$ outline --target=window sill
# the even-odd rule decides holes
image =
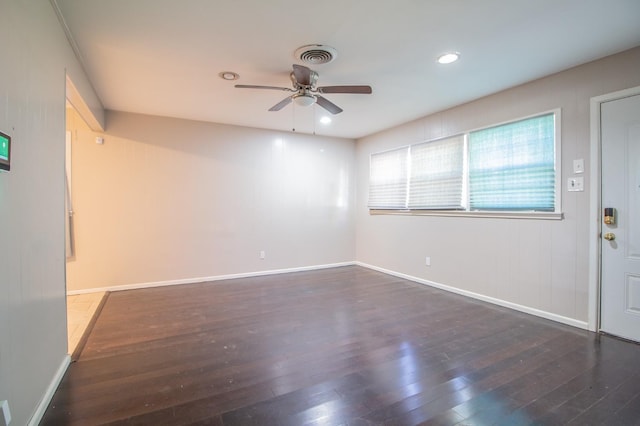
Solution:
[[[554,220],[563,220],[564,216],[562,212],[542,212],[526,211],[520,212],[514,211],[510,212],[494,211],[467,211],[445,210],[391,210],[369,209],[370,215],[390,215],[413,216],[433,216],[456,217],[483,218],[521,219]]]

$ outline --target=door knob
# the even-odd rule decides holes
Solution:
[[[611,241],[615,240],[616,237],[614,233],[607,233],[603,235],[603,238],[606,240]]]

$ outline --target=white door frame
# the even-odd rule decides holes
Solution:
[[[590,105],[590,124],[591,128],[590,135],[591,142],[590,153],[590,169],[589,178],[590,182],[589,229],[590,234],[589,243],[589,284],[588,329],[592,331],[600,331],[600,323],[601,259],[601,218],[602,214],[601,191],[601,104],[610,101],[640,94],[640,86],[591,98]]]

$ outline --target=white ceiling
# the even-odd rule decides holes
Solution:
[[[327,0],[310,2],[283,0],[51,0],[62,15],[92,83],[107,109],[246,126],[354,138],[361,137],[534,79],[640,45],[640,0]],[[319,74],[319,85],[368,84],[374,89],[371,95],[335,94],[324,96],[345,109],[327,126],[315,122],[326,112],[319,106],[303,107],[290,105],[278,112],[267,111],[285,97],[287,92],[233,88],[235,83],[291,87],[289,76],[296,48],[308,44],[327,44],[339,52],[334,62],[313,67]],[[438,54],[452,50],[462,53],[459,62],[446,66],[435,63]],[[224,81],[217,74],[232,70],[241,76],[237,82]]]

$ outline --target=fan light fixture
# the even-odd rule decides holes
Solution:
[[[441,55],[437,58],[437,62],[441,64],[449,64],[454,62],[458,60],[460,56],[461,55],[457,52],[448,52]]]
[[[305,106],[303,107],[309,106],[315,103],[316,99],[315,98],[312,94],[308,93],[303,93],[301,94],[296,94],[292,97],[295,103],[300,106]]]

